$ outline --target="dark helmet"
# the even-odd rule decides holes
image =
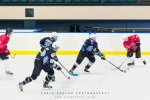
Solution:
[[[14,31],[10,28],[7,28],[6,30],[6,34],[9,34]]]

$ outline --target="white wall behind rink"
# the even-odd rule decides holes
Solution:
[[[43,38],[49,36],[50,36],[51,33],[14,33],[11,38],[8,44],[8,46],[10,50],[39,50],[40,48],[39,41]],[[125,51],[125,49],[122,44],[123,42],[122,38],[123,34],[129,34],[129,35],[133,33],[127,33],[97,33],[97,40],[99,48],[102,51]],[[57,33],[59,34],[59,38],[57,42],[57,43],[60,47],[60,50],[80,50],[81,46],[82,46],[84,41],[88,38],[89,34],[87,33]],[[138,33],[141,39],[141,44],[142,51],[149,51],[150,49],[149,42],[150,44],[150,34],[144,33]]]

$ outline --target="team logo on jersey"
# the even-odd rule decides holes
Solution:
[[[50,44],[52,44],[52,42],[48,39],[45,41],[48,42]]]
[[[51,56],[53,59],[55,57],[55,53],[52,53]]]

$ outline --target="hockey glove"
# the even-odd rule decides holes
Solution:
[[[96,54],[100,57],[103,55],[101,54],[103,53],[99,52]]]
[[[130,48],[131,49],[127,52],[135,52],[137,48],[136,43],[131,43]]]
[[[55,69],[59,70],[63,69],[61,67],[57,65],[55,68]]]
[[[103,53],[101,57],[102,60],[106,60],[105,55]]]
[[[142,44],[140,42],[136,42],[136,46],[138,47]]]
[[[127,52],[133,52],[133,49],[130,47],[126,47]]]
[[[136,45],[133,49],[134,53],[135,51],[136,53],[137,47]]]
[[[96,49],[97,48],[93,49],[94,54],[95,54],[100,57],[102,56],[102,53],[101,52],[97,52]]]
[[[97,53],[96,49],[96,48],[92,50],[94,51],[92,52]]]
[[[10,51],[8,49],[6,45],[5,47],[4,50],[5,48],[5,53],[8,55],[10,55]]]
[[[55,55],[54,59],[57,63],[58,60],[58,57],[56,56]]]
[[[9,51],[5,52],[7,55],[10,55],[10,51],[8,50]]]

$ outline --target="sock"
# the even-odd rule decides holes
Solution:
[[[77,62],[73,65],[72,70],[73,70],[77,68],[79,64]]]
[[[32,77],[28,77],[23,81],[23,85],[24,85],[32,81],[33,80]]]
[[[52,79],[53,75],[47,75],[45,78],[45,84],[49,84],[49,81]]]
[[[133,57],[130,57],[128,58],[130,63],[133,63],[134,60]]]
[[[4,62],[4,66],[6,70],[6,71],[10,71],[9,60],[10,59],[3,60]]]
[[[145,60],[142,58],[136,58],[139,60],[143,62]]]
[[[86,67],[88,69],[94,64],[91,62],[89,62]]]

